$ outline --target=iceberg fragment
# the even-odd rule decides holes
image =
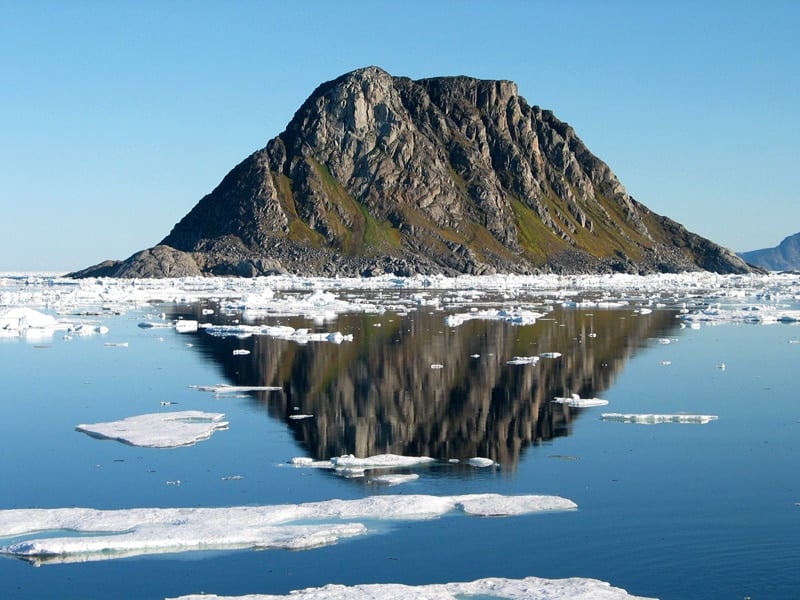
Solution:
[[[591,407],[604,406],[608,404],[607,400],[595,398],[582,398],[577,394],[573,394],[569,397],[555,397],[553,402],[567,405],[576,408],[586,408]]]
[[[540,512],[573,510],[578,506],[570,500],[557,496],[534,495],[506,496],[497,493],[447,496],[413,495],[370,496],[355,500],[331,500],[298,504],[229,507],[225,508],[140,508],[116,510],[101,510],[89,508],[23,509],[0,510],[0,538],[28,537],[35,533],[41,537],[12,542],[0,548],[0,553],[24,559],[38,564],[93,561],[158,553],[251,548],[309,549],[333,543],[340,539],[369,533],[368,527],[353,520],[416,520],[436,518],[455,511],[472,516],[511,516]]]
[[[227,429],[228,423],[223,421],[224,413],[207,413],[200,411],[190,410],[186,411],[145,414],[110,422],[78,425],[76,430],[97,438],[114,440],[135,446],[158,448],[171,448],[192,445],[199,441],[208,439],[216,430]]]
[[[439,584],[413,585],[386,583],[349,586],[338,584],[329,584],[323,587],[294,590],[287,595],[272,595],[250,594],[240,600],[320,600],[375,600],[394,599],[417,600],[454,600],[466,598],[490,598],[498,600],[656,600],[651,598],[630,595],[627,591],[600,580],[585,578],[547,579],[536,577],[527,577],[522,579],[488,578],[467,582],[458,582]],[[231,600],[235,597],[204,594],[186,595],[166,600]]]
[[[718,416],[714,415],[689,414],[685,413],[669,414],[642,414],[602,413],[601,419],[607,421],[615,421],[628,423],[647,424],[674,423],[701,424],[705,424],[718,419]]]

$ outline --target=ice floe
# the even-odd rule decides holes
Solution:
[[[479,311],[477,310],[465,313],[452,314],[445,317],[445,324],[449,327],[457,327],[470,320],[497,320],[502,321],[516,325],[529,325],[535,323],[537,319],[543,317],[543,313],[533,311],[517,309],[489,309]]]
[[[267,336],[303,344],[314,342],[330,342],[336,344],[340,344],[346,341],[353,341],[353,334],[344,335],[340,332],[312,332],[305,328],[297,329],[287,326],[249,325],[244,324],[228,325],[213,325],[208,323],[199,325],[207,334],[217,337],[225,337],[232,336],[242,339],[254,336]]]
[[[627,591],[600,580],[583,578],[547,579],[536,577],[528,577],[519,579],[497,578],[486,578],[468,582],[455,582],[439,584],[413,585],[385,583],[348,586],[337,584],[330,584],[323,587],[294,590],[287,595],[272,595],[250,594],[240,598],[244,600],[279,600],[283,599],[300,600],[454,600],[470,598],[489,598],[499,600],[656,600],[630,595]],[[219,600],[236,598],[203,593],[198,595],[187,595],[167,600]]]
[[[515,356],[505,364],[514,365],[536,365],[539,361],[539,356]]]
[[[371,477],[368,481],[391,486],[410,482],[419,479],[419,474],[386,474]]]
[[[78,425],[76,430],[97,438],[114,440],[135,446],[158,448],[172,448],[191,445],[210,438],[215,431],[228,428],[228,423],[223,421],[224,413],[209,413],[193,410],[145,414],[110,422]]]
[[[627,423],[648,424],[674,423],[697,424],[705,424],[718,419],[717,415],[686,414],[688,413],[664,414],[602,413],[601,419],[607,421],[614,421]]]
[[[607,405],[609,401],[596,398],[582,398],[577,394],[571,394],[571,397],[554,397],[553,402],[567,405],[576,408],[585,408],[603,406]]]
[[[469,465],[480,468],[484,468],[492,466],[496,464],[493,460],[488,458],[482,457],[472,457],[467,461]]]
[[[190,388],[197,389],[198,391],[211,392],[217,394],[237,394],[245,392],[270,391],[281,391],[283,388],[279,386],[248,386],[240,385],[218,384],[216,385],[191,385]]]
[[[295,457],[289,460],[288,464],[297,467],[302,467],[333,470],[337,475],[348,478],[362,477],[370,470],[404,468],[409,468],[434,464],[437,460],[424,456],[407,456],[391,454],[383,454],[360,458],[351,454],[331,458],[327,460],[317,460],[307,457]]]
[[[0,554],[10,555],[37,563],[92,561],[158,553],[251,548],[309,549],[334,543],[340,539],[370,533],[368,526],[355,520],[410,520],[431,519],[455,512],[476,516],[511,516],[550,511],[565,511],[577,508],[575,502],[559,496],[535,495],[506,496],[498,493],[448,496],[414,495],[393,495],[371,496],[355,500],[331,500],[298,504],[212,508],[137,508],[117,510],[101,510],[89,508],[21,509],[0,510],[0,537],[13,539],[0,548]],[[33,534],[36,538],[14,541],[15,536],[27,538]]]

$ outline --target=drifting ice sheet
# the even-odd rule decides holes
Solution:
[[[510,600],[655,600],[629,595],[624,589],[613,587],[608,583],[598,580],[582,578],[552,579],[528,577],[523,579],[489,578],[468,582],[420,585],[416,586],[400,584],[368,584],[352,586],[330,584],[320,588],[310,588],[292,591],[287,596],[255,594],[240,598],[250,600],[382,600],[386,599],[423,600],[456,600],[460,598],[479,597]],[[167,600],[222,600],[229,597],[203,594],[199,595],[189,595]]]
[[[227,429],[229,423],[222,421],[224,414],[190,410],[190,411],[155,413],[135,416],[112,422],[77,425],[76,430],[97,438],[114,440],[135,446],[158,448],[171,448],[192,445],[199,441],[209,439],[215,430]]]
[[[18,537],[41,533],[42,537],[14,542],[0,548],[0,553],[25,559],[37,564],[55,562],[84,562],[140,555],[205,550],[256,548],[308,549],[334,543],[340,539],[368,533],[368,527],[353,520],[418,520],[435,518],[456,511],[475,516],[509,516],[547,511],[562,511],[578,508],[575,503],[562,497],[537,495],[507,496],[496,494],[449,496],[409,495],[372,496],[357,500],[332,500],[301,504],[215,508],[144,508],[107,511],[87,508],[21,509],[0,510],[0,537]],[[304,525],[292,525],[301,520]]]
[[[634,414],[612,413],[603,413],[601,416],[602,420],[642,424],[676,423],[705,424],[713,420],[717,420],[719,416],[711,415],[687,414],[683,413],[673,414]]]

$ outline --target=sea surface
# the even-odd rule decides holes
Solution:
[[[57,315],[107,326],[107,333],[0,338],[0,441],[0,509],[82,507],[109,509],[144,507],[215,507],[290,503],[391,494],[553,494],[574,500],[578,510],[498,518],[467,518],[460,514],[419,521],[373,523],[374,533],[303,551],[267,550],[200,551],[71,563],[38,564],[0,555],[0,598],[162,598],[201,592],[220,594],[277,593],[331,583],[441,583],[491,577],[596,578],[640,596],[668,599],[790,599],[800,597],[800,331],[795,322],[764,323],[733,319],[686,321],[686,314],[721,302],[709,294],[658,302],[613,301],[595,294],[515,296],[513,305],[541,316],[517,321],[487,311],[510,306],[507,297],[489,292],[447,300],[452,292],[340,290],[337,298],[359,297],[351,309],[327,316],[244,311],[217,297],[186,302],[154,301],[121,310],[77,309]],[[88,436],[75,426],[148,413],[191,409],[224,413],[229,427],[194,445],[168,449],[143,448]],[[289,463],[295,456],[323,460],[347,454],[363,457],[385,454],[435,457],[435,464],[343,477],[331,469],[299,468]],[[298,341],[203,327],[183,334],[172,327],[143,326],[179,320],[215,325],[280,325],[352,336],[340,341]],[[705,423],[636,424],[601,419],[606,412],[633,414],[697,414],[717,417]],[[608,400],[608,406],[580,409],[551,401],[571,394]],[[220,383],[281,389],[227,394],[193,388]],[[391,487],[374,478],[389,473],[417,474],[419,478]],[[482,468],[468,464],[471,457],[491,458],[497,464]],[[509,364],[515,357],[540,356],[534,364]],[[797,295],[783,298],[783,308],[798,310]],[[378,311],[359,310],[359,301],[381,305]],[[447,316],[475,316],[458,324]],[[48,305],[36,310],[58,314]]]

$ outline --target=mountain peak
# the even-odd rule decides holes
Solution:
[[[521,97],[515,82],[458,76],[415,80],[391,75],[377,66],[359,68],[319,86],[297,111],[283,132],[238,165],[172,229],[160,244],[192,257],[180,265],[196,264],[199,273],[253,275],[281,271],[318,275],[348,275],[432,273],[641,272],[699,270],[746,273],[750,268],[733,253],[687,231],[677,223],[654,213],[630,197],[607,165],[589,151],[570,126]],[[143,272],[123,263],[117,275]],[[162,250],[152,256],[176,258],[173,251]]]

